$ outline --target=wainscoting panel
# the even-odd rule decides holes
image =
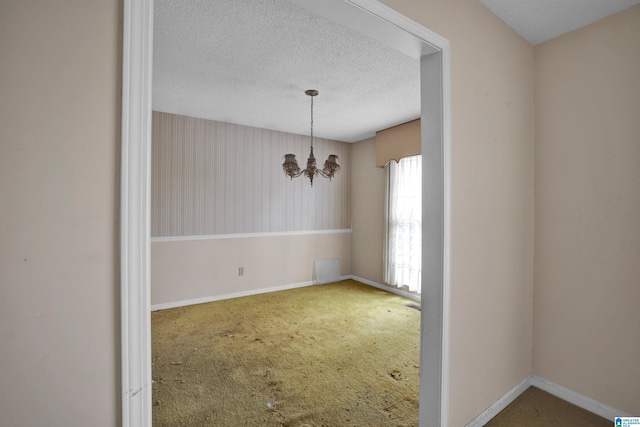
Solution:
[[[337,154],[343,168],[332,181],[318,176],[311,189],[308,178],[300,177],[291,181],[284,173],[281,166],[286,153],[296,153],[298,164],[304,169],[309,152],[309,136],[292,134],[153,111],[152,144],[152,178],[151,237],[231,234],[342,229],[350,228],[350,144],[343,142],[314,137],[314,150],[320,166],[329,154]]]

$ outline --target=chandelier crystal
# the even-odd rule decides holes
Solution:
[[[317,174],[331,180],[340,169],[338,162],[338,156],[334,154],[329,155],[324,164],[322,169],[318,169],[313,149],[313,98],[320,93],[316,90],[311,89],[305,91],[305,94],[311,97],[311,115],[310,138],[310,154],[307,161],[307,165],[305,169],[301,170],[297,163],[295,154],[285,154],[285,159],[282,166],[286,175],[292,179],[303,175],[308,177],[312,187],[314,178]]]

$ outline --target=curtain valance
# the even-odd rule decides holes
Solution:
[[[420,118],[412,121],[386,129],[376,132],[376,166],[382,167],[391,160],[395,160],[397,162],[402,158],[421,154],[421,135]]]

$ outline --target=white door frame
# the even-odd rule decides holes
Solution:
[[[121,231],[120,235],[121,289],[121,336],[122,426],[127,427],[151,427],[151,392],[150,285],[150,182],[153,0],[124,0],[121,162]],[[403,30],[414,40],[435,52],[421,58],[422,140],[423,166],[423,265],[421,338],[420,426],[446,426],[448,422],[448,371],[450,258],[451,142],[450,94],[450,44],[447,40],[375,0],[342,0],[342,1]]]

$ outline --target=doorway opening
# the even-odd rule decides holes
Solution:
[[[450,65],[449,42],[433,32],[374,0],[331,0],[313,6],[314,2],[307,0],[296,0],[301,4],[317,8],[319,12],[364,34],[370,33],[399,49],[417,54],[421,63],[421,103],[423,170],[422,203],[423,207],[422,280],[421,346],[420,425],[446,425],[448,402],[448,338],[450,231]],[[151,374],[149,272],[150,172],[152,50],[153,32],[153,0],[125,0],[123,28],[123,69],[121,215],[121,282],[122,422],[124,426],[151,426]]]

